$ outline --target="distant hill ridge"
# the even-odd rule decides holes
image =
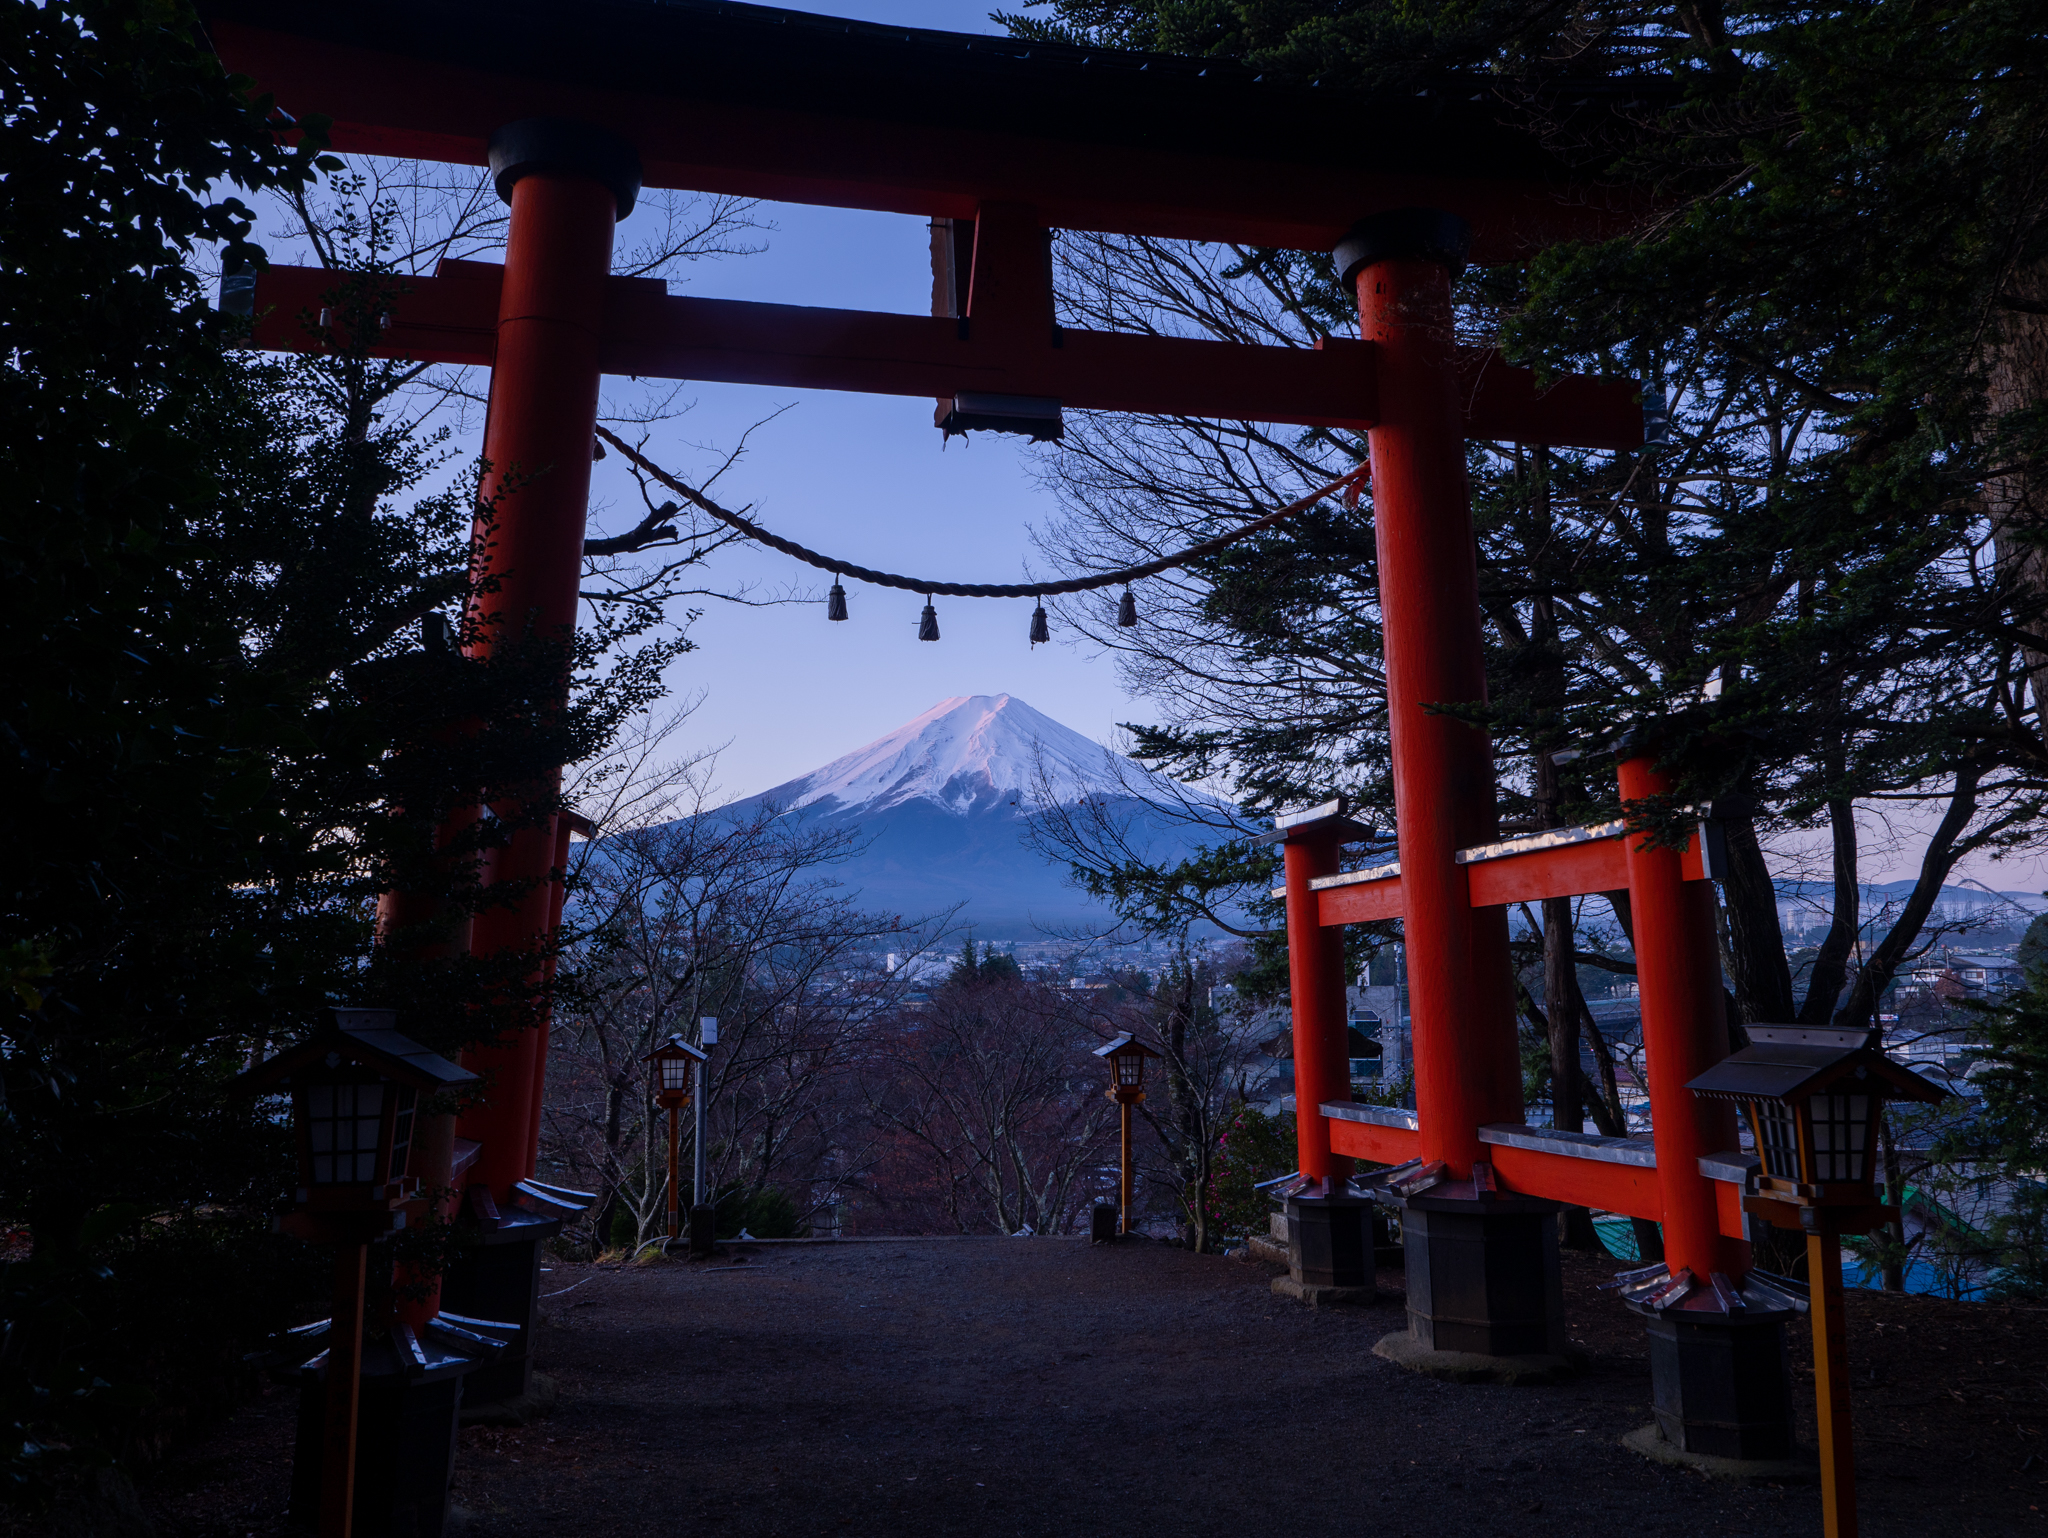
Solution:
[[[1988,909],[2009,905],[2029,914],[2048,913],[2048,896],[2032,891],[1993,891],[1971,886],[1945,886],[1940,889],[1930,918],[1938,920],[1980,916]],[[1796,921],[1802,928],[1826,921],[1832,912],[1833,888],[1827,881],[1774,881],[1782,924]],[[1863,883],[1859,888],[1862,917],[1869,922],[1886,903],[1896,908],[1910,896],[1914,883],[1907,879],[1883,883]]]

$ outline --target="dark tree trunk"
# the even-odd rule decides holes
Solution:
[[[1626,1136],[1625,1117],[1620,1103],[1616,1068],[1612,1052],[1573,977],[1573,991],[1583,1033],[1593,1052],[1599,1080],[1597,1092],[1588,1098],[1588,1106],[1598,1132],[1604,1136]]]
[[[2041,634],[2040,612],[2048,599],[2048,549],[2040,537],[2048,521],[2048,479],[2037,457],[1992,451],[2016,467],[1986,482],[1983,496],[2004,578],[2012,595],[2015,628],[2036,638]],[[2048,263],[2011,276],[1995,312],[1995,327],[1986,346],[1986,403],[1993,432],[2009,417],[2040,406],[2048,396],[2048,313],[2038,308],[2048,304]],[[2021,648],[2034,711],[2033,728],[2037,744],[2048,716],[2048,649],[2030,644]]]
[[[1641,1263],[1649,1264],[1664,1260],[1665,1256],[1660,1226],[1655,1221],[1639,1218],[1630,1218],[1631,1226]]]
[[[1584,1118],[1576,960],[1576,929],[1570,897],[1545,898],[1542,905],[1545,1011],[1552,1068],[1553,1126],[1575,1132],[1583,1130]],[[1527,674],[1532,703],[1547,713],[1560,716],[1567,699],[1568,686],[1553,598],[1541,589],[1532,601]],[[1539,828],[1554,829],[1564,825],[1558,769],[1550,754],[1551,743],[1540,741],[1534,760],[1535,816]],[[1552,531],[1548,449],[1537,447],[1532,457],[1536,475],[1533,504],[1539,536],[1547,542]]]
[[[1978,791],[1982,770],[1974,763],[1965,763],[1958,771],[1947,809],[1926,843],[1915,884],[1893,925],[1871,950],[1832,1023],[1839,1028],[1870,1028],[1875,1022],[1878,1002],[1924,925],[1947,878],[1970,846],[1962,842],[1978,806]]]
[[[1570,898],[1550,898],[1543,901],[1545,1010],[1552,1063],[1553,1125],[1564,1131],[1582,1132],[1585,1118],[1582,1068],[1580,1060],[1582,999],[1576,976],[1575,931]]]
[[[1746,807],[1716,814],[1725,835],[1729,872],[1722,886],[1726,926],[1723,961],[1733,991],[1738,1019],[1743,1023],[1793,1022],[1797,1017],[1790,969],[1787,961],[1774,884]]]
[[[1210,1240],[1202,1197],[1209,1165],[1204,1112],[1201,1096],[1187,1069],[1188,1037],[1197,1005],[1198,982],[1191,964],[1184,971],[1170,967],[1162,977],[1156,1000],[1165,1013],[1161,1023],[1162,1043],[1166,1048],[1164,1068],[1168,1092],[1168,1120],[1171,1131],[1165,1139],[1181,1182],[1183,1206],[1188,1218],[1183,1225],[1188,1247],[1198,1253],[1208,1253]]]
[[[1878,1127],[1881,1156],[1884,1164],[1885,1205],[1901,1212],[1901,1218],[1885,1231],[1887,1240],[1882,1262],[1882,1291],[1901,1293],[1905,1291],[1904,1274],[1906,1254],[1903,1221],[1904,1177],[1894,1143],[1889,1118],[1880,1109]]]
[[[1833,849],[1833,909],[1829,930],[1823,941],[1813,967],[1806,997],[1797,1018],[1803,1024],[1824,1024],[1833,1017],[1849,976],[1849,965],[1860,931],[1860,895],[1857,840],[1853,802],[1840,800],[1828,803]]]

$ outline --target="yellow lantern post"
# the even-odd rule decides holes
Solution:
[[[1750,1025],[1750,1044],[1688,1083],[1696,1095],[1738,1102],[1747,1118],[1761,1166],[1754,1194],[1744,1198],[1744,1210],[1771,1225],[1806,1233],[1825,1538],[1854,1538],[1856,1531],[1853,1449],[1846,1355],[1840,1237],[1870,1232],[1898,1220],[1898,1211],[1883,1205],[1875,1190],[1875,1132],[1884,1100],[1937,1101],[1948,1092],[1885,1057],[1871,1032],[1782,1025]]]
[[[415,1126],[424,1099],[475,1085],[477,1076],[396,1032],[394,1010],[334,1009],[332,1018],[306,1040],[240,1075],[232,1086],[238,1094],[290,1093],[300,1181],[293,1207],[277,1220],[281,1230],[335,1251],[335,1282],[326,1356],[318,1530],[321,1538],[349,1538],[353,1528],[367,1270],[370,1246],[405,1226],[404,1206],[418,1195],[419,1178],[410,1171]]]
[[[679,1162],[679,1112],[691,1104],[693,1082],[697,1067],[706,1060],[707,1053],[684,1041],[680,1035],[672,1035],[668,1040],[643,1057],[642,1061],[656,1064],[655,1103],[668,1112],[668,1145],[667,1236],[672,1243],[680,1239]]]
[[[1125,1032],[1095,1050],[1095,1055],[1105,1058],[1112,1065],[1112,1084],[1106,1095],[1119,1104],[1121,1141],[1119,1196],[1119,1234],[1132,1232],[1132,1106],[1145,1098],[1142,1087],[1146,1059],[1162,1056]]]

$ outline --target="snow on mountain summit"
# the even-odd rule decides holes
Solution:
[[[797,814],[812,829],[855,832],[848,855],[832,867],[831,879],[870,911],[906,915],[951,915],[989,937],[1022,937],[1101,925],[1110,919],[1102,905],[1073,887],[1066,861],[1049,857],[1030,838],[1042,791],[1058,804],[1106,799],[1126,836],[1165,858],[1181,858],[1201,845],[1201,834],[1169,810],[1175,801],[1214,799],[1161,777],[1005,694],[946,699],[895,731],[800,777],[720,809],[718,815],[748,815],[765,807]]]
[[[832,803],[832,811],[879,812],[914,801],[927,801],[958,815],[1016,807],[1018,815],[1028,815],[1039,803],[1042,773],[1045,789],[1058,804],[1070,804],[1091,793],[1127,794],[1150,777],[1149,772],[1114,756],[1105,748],[1008,694],[956,697],[941,702],[902,727],[799,778],[772,789],[760,798],[793,809]]]

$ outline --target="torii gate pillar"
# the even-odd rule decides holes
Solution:
[[[569,122],[532,118],[502,127],[490,140],[491,169],[510,215],[484,444],[488,472],[481,489],[476,564],[484,583],[473,605],[467,651],[479,657],[534,641],[566,647],[573,643],[600,383],[600,350],[615,225],[632,210],[640,185],[640,162],[634,148],[600,130]],[[480,1199],[482,1242],[447,1274],[443,1305],[452,1310],[520,1326],[501,1359],[471,1378],[468,1398],[520,1407],[530,1399],[540,1245],[560,1231],[560,1215],[574,1208],[514,1201],[516,1186],[535,1172],[547,1035],[545,1016],[510,1040],[470,1046],[463,1063],[488,1081],[485,1098],[461,1116],[458,1134],[481,1145],[465,1180]],[[531,953],[536,990],[550,970],[542,958],[559,920],[570,819],[565,815],[534,821],[493,853],[484,872],[486,887],[509,888],[505,903],[485,906],[473,920],[472,953],[480,957]],[[559,788],[559,770],[527,793],[551,800]],[[564,651],[556,705],[566,704],[569,658]]]
[[[1491,742],[1482,730],[1429,709],[1435,704],[1484,703],[1486,682],[1451,301],[1452,274],[1464,264],[1471,234],[1462,219],[1438,210],[1405,208],[1360,222],[1335,252],[1341,280],[1356,286],[1362,336],[1377,347],[1381,415],[1369,438],[1421,1156],[1447,1165],[1454,1181],[1408,1200],[1403,1223],[1411,1337],[1417,1349],[1508,1356],[1556,1354],[1564,1343],[1553,1203],[1492,1193],[1472,1178],[1483,1153],[1477,1130],[1487,1123],[1521,1121],[1522,1104],[1506,911],[1472,907],[1468,874],[1455,852],[1498,838]]]
[[[500,129],[491,144],[492,171],[511,209],[484,446],[488,472],[480,491],[477,566],[489,583],[474,601],[469,652],[481,657],[534,640],[566,647],[573,640],[600,381],[599,350],[615,223],[632,208],[639,184],[639,161],[630,146],[579,125],[532,119]],[[472,1177],[500,1201],[535,1168],[532,1113],[540,1030],[530,1028],[508,1043],[469,1049],[465,1064],[489,1080],[488,1099],[463,1117],[459,1131],[483,1145]],[[520,888],[510,903],[485,908],[474,920],[472,953],[483,956],[538,949],[550,937],[557,830],[552,819],[518,831],[488,862],[486,884]],[[535,789],[551,797],[559,782]]]

